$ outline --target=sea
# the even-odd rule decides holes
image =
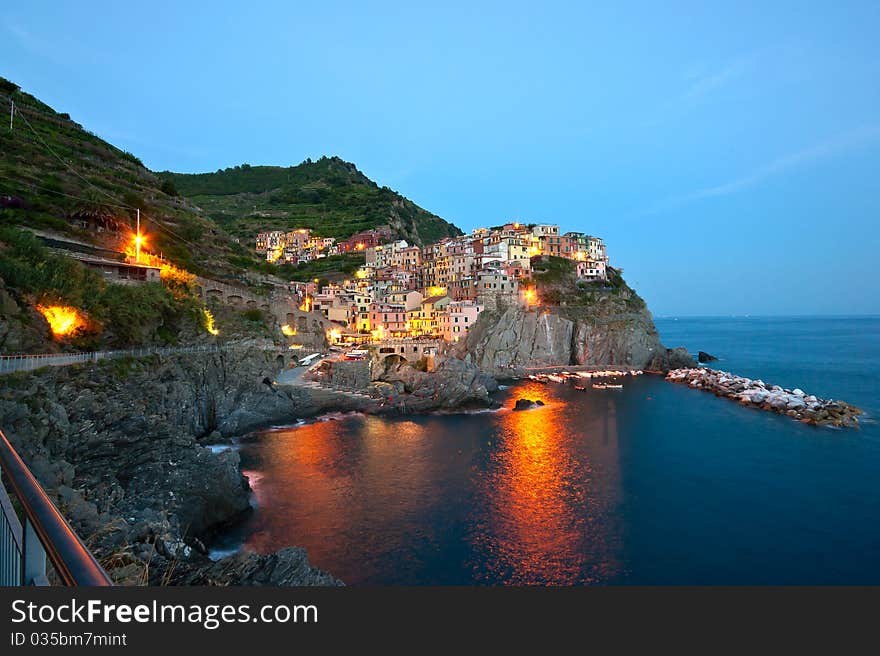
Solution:
[[[253,489],[253,514],[214,545],[217,555],[241,548],[266,553],[292,544],[306,547],[310,562],[352,585],[649,585],[880,584],[880,339],[880,317],[664,317],[656,321],[663,343],[717,355],[711,367],[859,405],[866,412],[859,430],[813,427],[648,375],[623,379],[624,389],[576,390],[570,385],[517,382],[497,393],[502,409],[391,418],[336,414],[247,436],[237,446]],[[519,398],[541,399],[545,406],[521,412],[510,409]]]

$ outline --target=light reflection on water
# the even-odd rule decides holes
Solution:
[[[595,428],[586,416],[574,436],[567,422],[565,402],[553,398],[543,408],[503,414],[498,425],[499,443],[478,483],[480,510],[475,516],[471,538],[480,555],[474,577],[475,581],[559,585],[605,580],[616,573],[616,563],[607,546],[616,539],[606,533],[607,525],[595,519],[604,515],[603,507],[616,501],[616,456],[612,453],[599,472],[594,471],[595,451],[580,453],[570,448],[569,440],[582,438]],[[548,390],[542,385],[531,383],[516,389],[511,400],[547,398]],[[603,443],[616,442],[616,434],[603,433]],[[593,488],[601,485],[607,488],[598,493]]]
[[[565,385],[527,383],[502,392],[505,409],[497,412],[393,418],[353,416],[266,432],[241,444],[242,465],[253,477],[256,512],[216,549],[244,540],[245,547],[266,553],[292,544],[307,548],[311,562],[350,584],[643,584],[880,583],[878,508],[880,504],[880,441],[875,425],[851,432],[816,429],[770,413],[750,410],[712,395],[647,376],[626,381],[624,390],[576,390]],[[546,407],[519,412],[510,411],[517,398],[543,399]]]
[[[307,548],[312,561],[348,582],[565,584],[606,581],[618,574],[616,522],[608,521],[618,497],[617,440],[613,395],[599,400],[604,412],[579,415],[576,429],[572,424],[572,409],[563,396],[573,390],[530,383],[511,389],[500,412],[393,419],[359,416],[269,431],[241,448],[245,467],[260,478],[252,481],[257,511],[246,527],[246,548],[265,553],[293,543]],[[541,398],[547,406],[519,412],[509,410],[517,398]]]

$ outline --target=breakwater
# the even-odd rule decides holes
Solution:
[[[855,428],[859,427],[859,417],[862,413],[861,409],[842,401],[818,398],[799,389],[785,389],[777,385],[769,385],[758,379],[753,380],[726,372],[707,368],[672,369],[666,376],[667,381],[688,385],[692,388],[705,390],[748,406],[779,413],[808,424]]]

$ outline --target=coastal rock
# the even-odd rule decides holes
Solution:
[[[682,366],[695,366],[694,362],[684,349],[666,350],[661,343],[650,314],[641,304],[608,295],[590,306],[550,306],[537,309],[512,305],[482,312],[465,340],[456,347],[457,356],[475,363],[480,369],[497,378],[506,378],[522,375],[527,368],[561,365],[627,365],[642,369],[655,368],[663,371]]]
[[[543,401],[539,400],[522,399],[518,399],[515,403],[513,410],[515,411],[519,411],[531,409],[545,405]]]
[[[703,351],[699,351],[698,354],[697,360],[701,363],[718,360],[719,359],[715,356]]]
[[[205,566],[196,568],[182,567],[175,573],[171,581],[178,585],[203,585],[226,586],[230,585],[253,586],[340,586],[344,584],[329,574],[310,565],[305,549],[296,547],[289,547],[267,555],[262,555],[249,552],[240,552]]]
[[[695,364],[693,359],[685,348],[681,347],[671,349],[663,349],[652,358],[646,369],[653,371],[666,372],[673,369],[693,367]]]
[[[470,405],[485,407],[490,405],[489,394],[497,389],[497,382],[491,377],[482,372],[472,363],[453,356],[438,355],[435,359],[435,367],[430,373],[418,370],[409,363],[398,361],[389,366],[386,359],[381,360],[372,370],[377,383],[397,385],[399,392],[386,398],[382,410],[408,413],[436,409],[451,408]]]

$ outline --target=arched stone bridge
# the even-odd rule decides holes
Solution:
[[[410,362],[414,362],[437,354],[444,341],[437,339],[387,339],[372,344],[371,347],[380,359],[387,359],[391,357],[401,358]]]
[[[288,337],[291,344],[301,344],[305,347],[320,349],[327,345],[326,334],[330,329],[340,327],[331,322],[318,312],[305,312],[299,308],[300,300],[292,294],[274,293],[267,296],[258,295],[246,289],[206,278],[196,276],[196,291],[206,304],[221,303],[244,310],[251,309],[259,309],[269,314],[279,326],[289,326],[296,333]]]

